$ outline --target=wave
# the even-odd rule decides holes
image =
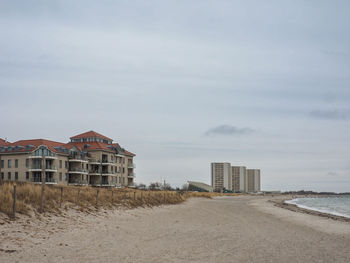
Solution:
[[[318,212],[332,215],[339,216],[347,218],[350,218],[350,211],[349,214],[334,211],[334,207],[328,209],[315,207],[303,204],[300,204],[297,202],[301,200],[301,198],[295,198],[297,199],[287,200],[286,199],[285,203],[295,205],[300,208]],[[308,198],[304,198],[302,199],[306,199]]]

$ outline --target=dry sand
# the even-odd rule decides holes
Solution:
[[[66,217],[51,217],[40,220],[23,217],[14,223],[5,223],[0,221],[0,262],[144,262],[336,262],[350,262],[350,223],[291,211],[277,207],[268,201],[271,197],[238,196],[240,197],[221,197],[213,199],[193,198],[182,204],[148,209],[139,208],[134,210],[101,212],[98,216],[69,211]]]

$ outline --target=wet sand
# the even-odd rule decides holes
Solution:
[[[274,206],[274,203],[268,201],[271,197],[240,196],[238,197],[221,197],[213,199],[193,198],[182,204],[177,205],[143,209],[107,211],[94,215],[86,215],[82,213],[70,211],[65,218],[53,216],[41,220],[23,217],[14,223],[5,223],[0,220],[0,262],[350,262],[350,223],[338,221],[328,218],[296,212]],[[283,197],[274,197],[275,202]]]

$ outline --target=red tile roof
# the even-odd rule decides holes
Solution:
[[[125,154],[129,156],[133,156],[132,157],[136,156],[136,154],[130,152],[126,150],[125,149]]]
[[[58,153],[62,153],[62,151],[58,151],[55,147],[63,147],[70,150],[73,146],[77,147],[80,151],[99,150],[103,150],[111,152],[116,152],[112,147],[120,148],[120,145],[118,143],[110,144],[95,141],[91,142],[73,142],[65,143],[53,141],[42,139],[22,140],[11,143],[7,142],[0,138],[0,146],[4,146],[8,147],[11,146],[13,147],[11,151],[6,151],[6,153],[27,152],[36,150],[39,146],[44,145],[48,147],[52,151]],[[108,140],[113,140],[111,139],[92,131],[86,133],[72,137],[70,139],[78,138],[93,137],[97,137],[102,138]],[[132,157],[137,155],[125,150],[125,154]],[[31,145],[35,147],[30,149],[26,148],[27,145]],[[14,146],[23,146],[23,147],[15,149]],[[85,144],[90,146],[88,148],[84,148]]]
[[[74,139],[87,138],[91,138],[96,137],[111,141],[112,141],[112,139],[105,136],[94,131],[88,131],[90,132],[86,132],[72,137],[69,139]]]
[[[82,151],[85,150],[89,151],[90,150],[103,150],[110,151],[114,152],[114,150],[109,147],[108,146],[108,145],[112,146],[111,144],[107,144],[99,142],[71,142],[66,145],[68,145],[75,146]],[[89,147],[85,149],[84,146],[85,145],[89,145]]]
[[[69,149],[65,143],[64,143],[53,141],[42,139],[33,139],[31,140],[22,140],[11,143],[5,146],[8,146],[6,147],[13,146],[11,147],[19,146],[23,146],[23,148],[17,149],[13,149],[9,152],[24,152],[33,151],[39,147],[39,146],[43,145],[47,146],[50,150],[57,153],[62,153],[53,147],[65,147],[68,149]],[[35,146],[29,150],[25,147],[28,145],[30,145]]]
[[[10,144],[11,143],[1,138],[0,139],[0,146],[6,146]]]

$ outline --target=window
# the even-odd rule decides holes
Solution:
[[[15,168],[18,168],[18,159],[15,159]]]
[[[62,172],[60,172],[59,175],[59,181],[62,181]]]
[[[28,169],[29,165],[29,159],[26,159],[26,166]]]
[[[15,172],[15,180],[18,180],[18,172]]]
[[[11,172],[8,172],[8,180],[11,180]]]
[[[26,180],[29,180],[29,172],[26,172]]]
[[[5,173],[1,172],[1,179],[4,180],[4,174]]]
[[[66,173],[65,176],[65,181],[69,180],[68,179],[68,173]]]
[[[65,161],[65,167],[67,170],[68,166],[68,161]]]
[[[11,168],[11,160],[9,158],[8,163],[8,168]]]
[[[1,160],[1,168],[4,168],[4,160]]]
[[[59,168],[62,168],[62,160],[59,160]]]

